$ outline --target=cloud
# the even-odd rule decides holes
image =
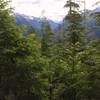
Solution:
[[[21,4],[28,4],[26,5],[31,4],[39,4],[40,2],[40,0],[32,0],[28,1],[28,0],[27,1],[23,0],[24,1],[19,1],[16,3]]]
[[[53,0],[58,2],[62,0]]]
[[[15,5],[29,5],[27,6],[34,4],[32,5],[36,4],[39,4],[40,2],[40,0],[12,0],[12,4]]]
[[[56,20],[61,20],[67,13],[67,9],[64,8],[64,6],[67,0],[12,0],[12,5],[15,9],[15,12],[17,12],[28,15],[38,17],[42,16],[42,11],[45,10],[44,16],[45,16],[51,19]],[[91,3],[90,0],[86,0],[87,4],[87,8],[91,8],[92,7],[91,5],[95,2],[98,0],[93,1],[95,0],[91,0]]]
[[[64,17],[65,12],[65,11],[66,10],[62,9],[64,4],[64,2],[61,2],[66,0],[63,0],[59,2],[58,2],[54,0],[12,0],[12,5],[15,9],[15,12],[17,12],[28,15],[38,17],[42,16],[42,11],[45,10],[44,16],[45,16],[51,19],[52,18],[54,20],[61,20],[62,19],[61,14],[62,12]]]
[[[40,2],[40,0],[37,0],[32,3],[33,4],[39,4]]]

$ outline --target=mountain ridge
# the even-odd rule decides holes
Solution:
[[[24,15],[24,14],[15,13],[13,14],[16,18],[16,24],[19,25],[26,25],[27,27],[31,27],[35,32],[40,33],[41,33],[41,18],[37,17]],[[55,32],[60,29],[57,29],[60,27],[58,26],[63,26],[63,21],[61,21],[57,22],[50,19],[47,19],[50,25],[52,30]],[[88,17],[86,21],[87,23],[87,25],[90,30],[90,31],[92,35],[93,30],[94,32],[93,27],[95,22],[93,18],[92,17]],[[90,16],[88,15],[96,12],[100,12],[100,7],[97,7],[99,8],[95,8],[94,10],[89,11],[89,13],[86,12],[86,16]],[[100,30],[98,30],[95,32],[95,35],[99,37],[100,39],[100,36],[99,32]]]

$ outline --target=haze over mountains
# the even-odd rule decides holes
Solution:
[[[23,15],[25,14],[14,13],[14,15],[16,18],[16,24],[19,25],[27,25],[25,26],[29,27],[39,33],[41,32],[41,18],[32,16],[31,17],[29,16]],[[94,35],[100,38],[100,29],[94,30],[93,27],[95,23],[95,21],[91,16],[90,18],[90,14],[96,12],[100,12],[100,7],[99,7],[95,9],[90,11],[87,13],[86,14],[87,18],[86,21],[89,31],[89,36],[93,36],[91,35],[95,36]],[[64,26],[62,26],[63,24],[63,18],[62,21],[58,22],[48,19],[47,19],[53,31],[58,30],[60,30],[58,28],[60,24],[61,27],[60,28]]]
[[[41,18],[32,16],[27,16],[23,14],[15,13],[14,16],[16,17],[16,21],[17,25],[26,24],[24,25],[30,26],[37,30],[40,30],[41,26]],[[52,29],[53,30],[57,28],[60,23],[59,21],[59,23],[51,20],[49,19],[47,19]]]

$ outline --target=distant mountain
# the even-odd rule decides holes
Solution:
[[[24,15],[25,14],[14,13],[14,15],[16,18],[16,24],[19,25],[24,25],[28,27],[26,28],[28,28],[40,34],[41,34],[41,18],[30,16],[32,17],[28,16]],[[94,10],[90,10],[85,13],[87,19],[86,20],[86,24],[88,28],[89,31],[88,36],[91,37],[95,36],[100,38],[100,29],[95,29],[97,30],[94,29],[95,23],[95,22],[94,18],[89,15],[95,12],[100,12],[100,7],[95,9]],[[63,32],[63,31],[66,27],[68,24],[67,22],[66,24],[63,22],[58,22],[60,23],[51,20],[49,19],[48,18],[49,25],[50,23],[51,29],[55,32]],[[82,15],[84,15],[83,13]]]
[[[25,14],[14,13],[14,15],[16,18],[16,24],[19,25],[27,25],[25,26],[30,27],[37,32],[40,32],[41,30],[41,18],[30,16],[32,17],[28,16],[24,15]],[[49,25],[50,23],[51,28],[53,31],[57,28],[59,24],[58,23],[53,21],[49,19],[48,18]]]
[[[94,37],[94,36],[98,38],[100,38],[100,28],[95,27],[96,23],[96,21],[93,17],[92,14],[95,13],[100,13],[100,7],[97,7],[96,9],[89,11],[90,13],[89,12],[86,18],[86,22],[88,29],[88,33],[89,31],[88,36],[89,38]]]
[[[100,7],[98,7],[91,12],[100,12]]]
[[[89,10],[84,13],[81,14],[83,17],[85,14],[86,18],[85,23],[87,27],[88,31],[87,30],[88,35],[87,33],[87,39],[90,39],[94,37],[100,38],[100,28],[96,28],[95,25],[96,25],[96,21],[93,16],[93,13],[95,13],[99,12],[100,14],[100,7],[98,8],[97,8],[93,10]],[[67,28],[68,24],[68,22],[64,21],[63,20],[62,24],[59,25],[58,30],[58,36],[59,34],[59,33],[63,33],[66,28]],[[60,35],[61,38],[61,34]],[[83,23],[84,23],[84,22],[83,21]]]

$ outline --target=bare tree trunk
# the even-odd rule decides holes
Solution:
[[[70,12],[69,12],[71,16],[72,12],[72,8],[71,4],[72,0],[68,1],[70,2]]]

